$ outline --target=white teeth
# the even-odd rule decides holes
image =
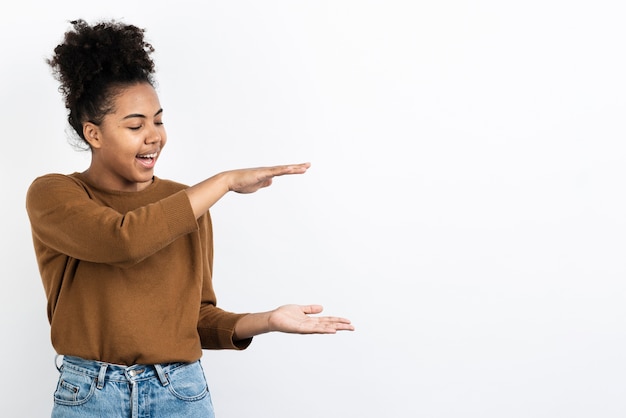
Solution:
[[[150,154],[138,155],[139,158],[155,158],[157,155],[156,151],[155,153]]]

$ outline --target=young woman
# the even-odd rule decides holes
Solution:
[[[252,193],[271,184],[274,177],[306,173],[309,163],[225,171],[190,187],[154,176],[154,168],[167,141],[162,108],[154,86],[153,47],[144,40],[144,29],[112,20],[92,25],[77,19],[48,62],[61,86],[70,124],[91,151],[91,163],[85,171],[68,174],[46,174],[34,180],[27,193],[27,209],[32,228],[34,247],[47,299],[52,343],[58,354],[63,356],[58,384],[54,396],[53,417],[214,417],[213,407],[200,360],[203,349],[246,349],[255,335],[274,331],[305,334],[330,334],[354,328],[348,319],[329,316],[310,316],[322,312],[321,305],[285,305],[267,312],[240,314],[219,309],[212,285],[213,242],[209,208],[228,192]]]

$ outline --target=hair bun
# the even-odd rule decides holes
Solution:
[[[67,119],[81,137],[80,124],[94,113],[94,107],[104,102],[104,97],[111,87],[139,82],[147,82],[153,85],[154,63],[150,56],[154,52],[154,48],[144,40],[144,29],[114,20],[99,22],[91,26],[81,18],[70,22],[73,28],[66,32],[62,43],[55,47],[53,56],[46,61],[51,67],[54,76],[60,83],[60,91],[64,96],[66,108],[71,112]]]

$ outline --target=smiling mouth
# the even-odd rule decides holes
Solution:
[[[155,153],[145,154],[138,154],[136,157],[139,162],[145,167],[147,168],[151,168],[154,166],[158,152],[153,152]]]
[[[158,154],[158,152],[153,152],[155,153],[147,154],[137,155],[137,158],[148,159],[155,159]]]

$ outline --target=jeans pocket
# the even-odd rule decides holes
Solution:
[[[198,362],[187,364],[170,371],[167,374],[169,382],[168,389],[173,395],[179,399],[187,401],[194,401],[202,399],[209,394],[208,385],[202,368],[199,361]]]
[[[70,406],[83,404],[89,400],[94,393],[96,384],[96,378],[85,374],[71,371],[67,369],[62,369],[54,395],[54,401],[61,405],[66,405]]]

